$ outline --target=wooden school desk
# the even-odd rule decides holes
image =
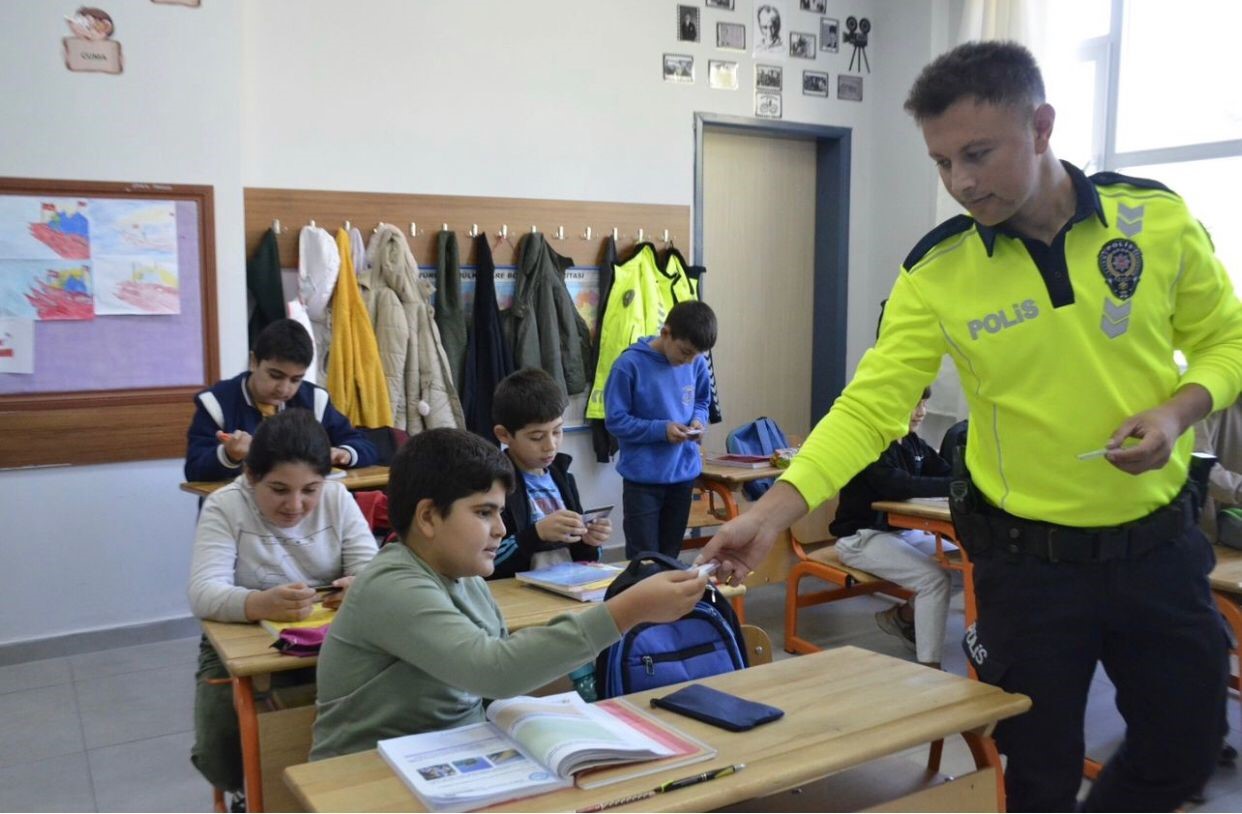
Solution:
[[[833,774],[960,732],[967,741],[979,771],[924,790],[916,805],[919,810],[1003,810],[1004,795],[998,753],[989,735],[996,722],[1028,710],[1030,699],[974,681],[854,647],[843,647],[711,677],[698,682],[786,710],[783,719],[736,734],[649,705],[650,697],[669,693],[676,685],[627,696],[641,709],[720,750],[716,757],[697,766],[677,768],[588,791],[567,789],[514,801],[488,810],[509,811],[570,811],[648,790],[666,781],[731,764],[746,763],[745,771],[625,806],[615,810],[706,811],[805,786]],[[285,780],[307,811],[424,811],[419,802],[377,754],[374,750],[287,768]],[[899,800],[891,810],[905,810]]]
[[[268,740],[281,740],[278,734],[275,739],[261,735],[261,728],[266,732],[279,727],[273,726],[262,727],[255,701],[255,680],[273,674],[317,665],[317,657],[292,657],[281,654],[272,648],[274,637],[257,623],[229,623],[202,621],[203,630],[228,670],[233,683],[235,707],[238,715],[247,804],[250,812],[264,811],[263,786],[274,781],[281,766],[264,766],[264,756],[269,754]],[[524,584],[511,578],[492,581],[488,585],[503,615],[509,632],[546,623],[559,614],[584,610],[592,605]],[[723,595],[731,599],[745,593],[745,586],[720,586]],[[305,711],[289,710],[289,718],[297,717],[299,727],[305,723]],[[271,715],[284,717],[286,710]],[[278,742],[271,748],[280,749],[282,745]],[[279,763],[278,758],[267,763]]]
[[[775,467],[764,467],[755,469],[714,464],[704,460],[701,473],[695,485],[721,499],[723,509],[719,515],[722,523],[741,514],[734,496],[745,484],[757,480],[778,478],[785,470]]]
[[[341,483],[350,491],[355,491],[371,489],[383,489],[387,486],[389,477],[389,467],[383,466],[371,466],[345,470],[346,474],[337,480]],[[208,481],[184,482],[180,484],[180,489],[185,492],[201,496],[205,496],[232,482],[230,479],[221,481]]]

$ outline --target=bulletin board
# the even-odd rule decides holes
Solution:
[[[212,187],[206,186],[0,178],[0,319],[27,326],[33,321],[29,371],[0,373],[0,468],[95,463],[182,457],[195,393],[219,379]]]

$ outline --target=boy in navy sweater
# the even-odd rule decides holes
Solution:
[[[704,354],[716,344],[717,320],[709,306],[699,301],[685,301],[672,307],[658,336],[641,338],[622,353],[611,370],[605,389],[605,426],[619,441],[620,455],[617,470],[623,478],[623,525],[628,559],[645,550],[657,550],[675,558],[680,551],[690,510],[692,486],[702,467],[698,441],[706,424],[710,399],[710,380]]]
[[[188,481],[208,481],[230,479],[237,476],[248,453],[252,437],[262,420],[290,407],[302,407],[311,411],[327,432],[331,443],[331,464],[340,467],[359,467],[375,465],[377,458],[376,450],[331,403],[327,390],[302,379],[313,358],[313,343],[305,328],[293,319],[281,319],[269,324],[257,335],[250,357],[249,370],[197,394],[195,398],[195,413],[187,433],[185,476]]]

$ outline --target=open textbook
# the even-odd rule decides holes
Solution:
[[[666,769],[712,758],[717,751],[644,713],[619,698],[589,705],[572,692],[545,698],[520,697],[492,702],[487,711],[488,722],[446,730],[382,740],[376,745],[381,756],[428,809],[439,811],[464,811],[571,786],[593,788]]]

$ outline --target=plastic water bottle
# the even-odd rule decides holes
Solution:
[[[575,690],[584,701],[591,702],[598,700],[594,664],[588,663],[572,671],[569,675]]]

